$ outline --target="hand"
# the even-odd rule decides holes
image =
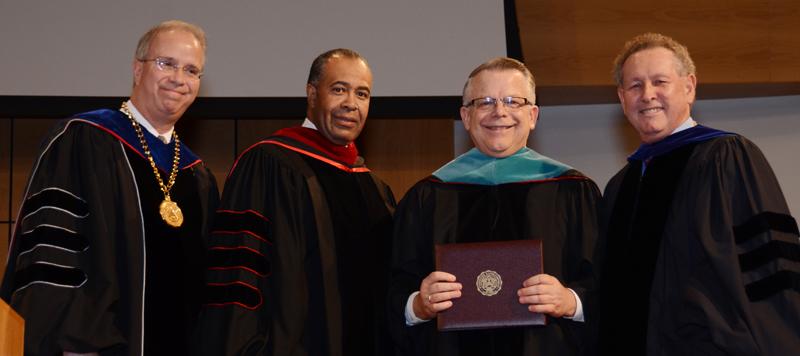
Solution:
[[[438,271],[434,271],[427,276],[421,283],[419,291],[413,302],[413,310],[415,315],[422,319],[429,320],[434,318],[440,312],[449,308],[453,305],[452,299],[461,297],[461,293],[462,285],[456,281],[456,277],[449,273]]]
[[[528,304],[528,311],[546,314],[552,317],[559,318],[565,316],[571,317],[575,315],[577,305],[574,294],[560,283],[557,278],[546,274],[540,274],[529,278],[523,282],[523,288],[518,290],[519,302],[522,304]]]

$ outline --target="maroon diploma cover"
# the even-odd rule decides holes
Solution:
[[[516,240],[491,242],[444,244],[435,246],[436,270],[447,272],[456,276],[456,280],[462,284],[462,296],[453,300],[453,306],[437,316],[437,328],[442,331],[494,328],[529,325],[545,325],[545,318],[544,314],[534,313],[527,310],[527,305],[520,304],[517,292],[527,278],[542,273],[542,240]]]

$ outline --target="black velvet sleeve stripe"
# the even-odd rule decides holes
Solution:
[[[60,188],[45,188],[37,193],[30,195],[25,202],[25,208],[21,215],[23,218],[31,213],[46,207],[50,207],[63,210],[77,217],[85,217],[88,213],[88,205],[84,200],[69,192]]]
[[[82,235],[67,229],[50,225],[40,225],[35,228],[21,234],[20,244],[21,244],[20,250],[24,252],[31,250],[37,246],[41,245],[45,245],[74,252],[80,252],[84,251],[89,247],[88,240]]]
[[[247,309],[254,310],[261,306],[263,301],[262,296],[258,289],[245,283],[239,281],[230,283],[208,283],[206,287],[206,305],[213,306],[218,306],[237,305]]]
[[[256,237],[265,242],[269,242],[267,231],[269,222],[266,218],[254,211],[250,210],[243,211],[217,210],[214,228],[211,234],[222,233],[220,234],[231,233],[239,233],[237,232],[248,233]]]
[[[20,270],[16,273],[15,283],[15,291],[25,288],[33,284],[41,283],[57,287],[72,288],[76,288],[82,286],[87,280],[86,274],[81,270],[77,268],[46,263],[39,262],[31,265]]]
[[[797,223],[793,217],[789,215],[770,212],[763,212],[754,216],[744,223],[734,227],[734,232],[736,243],[740,244],[759,234],[772,230],[799,235]]]
[[[244,247],[236,247],[228,248],[216,247],[209,249],[209,269],[214,270],[241,269],[249,271],[261,277],[267,276],[270,272],[269,263],[262,254],[257,253],[257,251]]]
[[[744,287],[750,301],[755,302],[765,299],[783,290],[794,290],[794,292],[800,293],[800,273],[786,270],[782,270],[782,271],[760,280],[749,284]]]
[[[777,240],[773,240],[768,243],[761,246],[749,252],[739,255],[739,260],[741,271],[746,272],[759,267],[771,261],[779,258],[783,258],[788,260],[800,262],[800,244],[792,243]]]

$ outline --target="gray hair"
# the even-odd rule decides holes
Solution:
[[[521,72],[527,80],[530,87],[531,93],[533,96],[532,101],[535,102],[536,95],[535,92],[535,80],[533,75],[529,69],[527,68],[525,64],[515,59],[506,57],[497,57],[483,63],[477,67],[470,73],[462,91],[462,100],[463,100],[472,79],[480,73],[489,70],[515,70]]]
[[[148,53],[152,40],[157,37],[160,33],[172,30],[182,30],[191,33],[200,43],[204,55],[206,50],[206,37],[204,31],[199,26],[179,20],[167,20],[151,28],[139,39],[134,57],[139,60],[147,59]]]
[[[638,52],[648,49],[661,47],[673,52],[678,61],[679,65],[678,71],[680,75],[696,74],[696,67],[686,47],[672,38],[668,36],[657,33],[645,33],[637,36],[625,43],[624,47],[614,61],[613,74],[613,79],[618,86],[622,86],[622,68],[629,57]]]

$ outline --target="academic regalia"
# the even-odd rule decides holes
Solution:
[[[167,226],[159,216],[159,205],[164,197],[129,119],[118,110],[99,110],[78,115],[56,125],[44,142],[31,173],[11,243],[8,264],[2,286],[2,296],[25,320],[25,352],[30,355],[60,355],[63,350],[119,355],[187,354],[190,332],[200,308],[199,294],[203,289],[203,240],[210,214],[216,206],[218,193],[214,178],[198,157],[182,144],[177,178],[170,196],[183,210],[184,222],[180,229]],[[164,144],[146,130],[144,134],[165,182],[173,165],[174,143]]]
[[[547,325],[483,330],[437,332],[435,320],[411,326],[406,325],[404,312],[408,297],[418,289],[422,280],[434,270],[434,244],[507,240],[542,239],[544,272],[557,278],[565,287],[572,288],[582,300],[586,319],[592,318],[591,291],[592,266],[591,257],[597,233],[596,212],[599,190],[591,180],[572,168],[543,156],[528,148],[524,148],[514,155],[499,159],[487,156],[474,149],[452,161],[412,187],[400,203],[396,214],[390,292],[390,329],[398,349],[405,355],[574,355],[581,352],[585,323],[562,318],[547,318]],[[469,281],[461,281],[467,289]]]
[[[389,344],[385,318],[385,302],[392,214],[395,203],[390,189],[367,169],[353,144],[338,147],[311,128],[295,127],[278,131],[271,137],[248,148],[235,163],[227,179],[209,250],[208,299],[202,316],[200,354],[223,355],[383,355]]]
[[[600,337],[601,355],[790,355],[800,351],[800,255],[797,226],[789,211],[777,181],[766,159],[756,146],[744,137],[698,126],[671,135],[658,143],[643,146],[630,158],[628,164],[607,184],[603,205],[603,222],[606,242],[599,244],[598,261],[602,260]]]

